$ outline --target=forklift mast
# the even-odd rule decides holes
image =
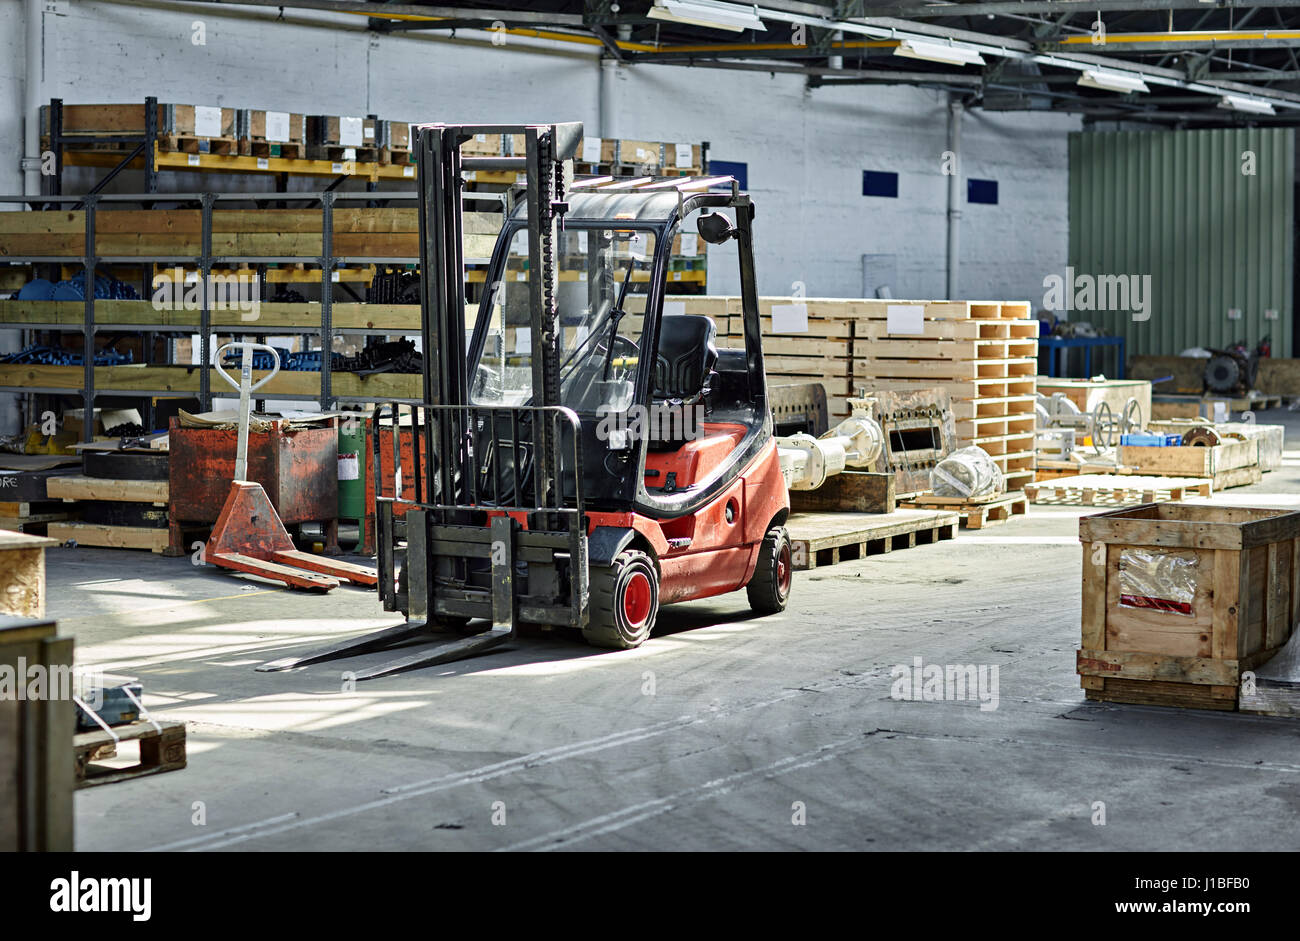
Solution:
[[[422,291],[422,337],[425,354],[424,401],[433,405],[468,406],[462,204],[464,170],[511,170],[525,173],[529,245],[529,278],[534,406],[560,407],[560,355],[556,300],[557,280],[556,250],[566,209],[567,171],[584,130],[581,122],[550,125],[420,126],[417,141]],[[537,430],[533,468],[539,505],[543,506],[560,491],[559,447],[545,421]],[[480,134],[524,136],[526,154],[521,157],[462,157],[460,145]],[[452,461],[426,462],[425,493],[453,493]],[[452,422],[440,422],[432,454],[456,454]]]

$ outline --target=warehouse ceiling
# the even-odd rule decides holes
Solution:
[[[449,33],[476,28],[602,47],[604,54],[627,64],[643,62],[804,74],[811,88],[848,84],[908,84],[950,89],[984,110],[1053,111],[1083,115],[1086,121],[1142,121],[1172,127],[1300,124],[1300,0],[1276,0],[1238,5],[1200,0],[966,0],[957,3],[922,0],[843,0],[827,3],[775,0],[754,4],[701,0],[599,0],[533,3],[522,9],[503,9],[501,3],[465,2],[456,6],[377,0],[239,0],[244,5],[331,10],[366,15],[376,31]]]

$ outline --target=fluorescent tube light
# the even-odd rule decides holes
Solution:
[[[1109,91],[1130,93],[1135,92],[1148,92],[1149,88],[1143,79],[1135,74],[1088,69],[1082,72],[1076,84],[1080,86]]]
[[[647,14],[651,18],[736,32],[749,29],[765,31],[766,27],[757,14],[757,7],[709,0],[656,0]]]
[[[1276,113],[1272,104],[1264,100],[1260,99],[1229,94],[1222,97],[1217,106],[1224,109],[1271,115]]]
[[[977,50],[961,46],[927,42],[913,39],[904,39],[895,49],[894,54],[906,57],[957,65],[977,64],[982,65],[985,60]]]

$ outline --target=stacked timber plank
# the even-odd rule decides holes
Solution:
[[[52,478],[46,486],[49,494],[77,511],[80,519],[74,522],[51,523],[49,533],[52,538],[82,546],[139,549],[160,553],[168,546],[168,517],[169,483],[166,477],[167,452],[108,451],[86,450],[84,474]]]
[[[1016,490],[1033,478],[1038,325],[1027,302],[985,301],[923,301],[815,298],[761,298],[764,359],[769,382],[821,381],[826,387],[831,422],[849,415],[848,399],[864,391],[943,388],[950,396],[959,447],[978,445],[991,455],[1007,477],[1007,490]],[[712,316],[718,324],[719,346],[737,346],[743,342],[743,320],[738,297],[691,298],[685,312]]]

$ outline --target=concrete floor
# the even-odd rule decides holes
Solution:
[[[743,593],[663,609],[657,635],[637,651],[609,654],[554,636],[527,636],[505,652],[345,688],[341,671],[382,654],[280,674],[255,673],[254,664],[390,623],[372,594],[345,587],[324,596],[289,593],[175,559],[128,551],[59,549],[48,552],[50,612],[77,641],[77,662],[140,676],[154,714],[189,721],[189,768],[77,794],[77,845],[84,850],[632,849],[1293,850],[1300,799],[1300,723],[1239,715],[1085,703],[1073,666],[1079,639],[1080,566],[1076,510],[1031,507],[1030,516],[934,545],[797,574],[790,608],[783,615],[753,619]],[[999,707],[983,711],[975,701],[913,702],[891,700],[890,668],[919,656],[927,663],[998,666]],[[1300,450],[1259,485],[1230,491],[1215,499],[1245,505],[1300,506]],[[1273,411],[1258,420],[1286,422],[1289,438],[1300,442],[1300,415]],[[1094,824],[1098,802],[1104,803],[1105,825]]]

